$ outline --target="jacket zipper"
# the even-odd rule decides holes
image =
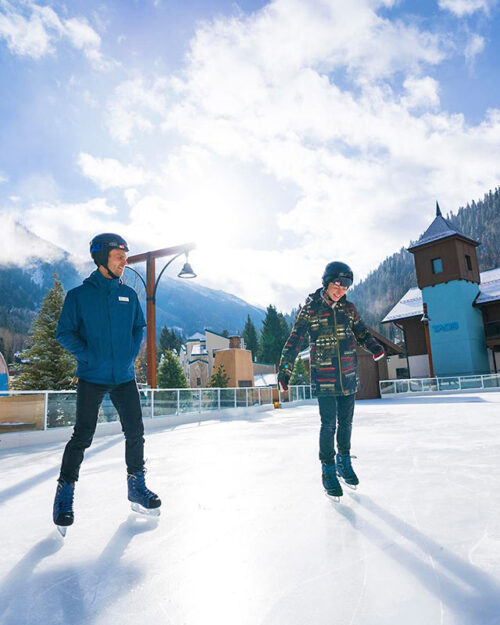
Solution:
[[[334,316],[334,331],[336,342],[336,349],[338,358],[339,370],[339,378],[342,394],[344,391],[342,380],[342,371],[340,353],[338,342],[337,330],[336,317],[336,311],[334,306],[333,310]]]

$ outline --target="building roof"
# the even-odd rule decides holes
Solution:
[[[478,295],[475,303],[479,305],[500,300],[500,267],[480,273],[481,280],[479,297]]]
[[[417,249],[422,246],[435,241],[453,236],[458,236],[479,246],[479,243],[461,233],[452,226],[442,215],[438,202],[436,202],[436,216],[434,220],[417,242],[409,247],[407,251],[411,251]]]
[[[219,337],[227,339],[229,342],[229,337],[226,336],[220,333],[214,331],[207,328],[205,328],[205,333],[210,333],[214,335],[219,336]]]
[[[204,343],[199,343],[194,345],[191,352],[191,356],[206,355],[207,355],[207,351]]]
[[[205,340],[205,335],[198,332],[197,332],[188,338],[187,342],[193,342],[198,341]]]
[[[254,386],[259,387],[263,387],[272,386],[277,384],[277,373],[266,373],[264,374],[254,374]]]
[[[385,323],[411,317],[418,316],[423,314],[423,304],[421,291],[417,286],[408,290],[406,293],[385,317],[381,323]]]
[[[422,294],[418,286],[408,290],[407,292],[383,319],[381,323],[386,323],[412,317],[423,316],[423,307]],[[486,304],[491,302],[500,300],[500,267],[494,269],[482,272],[480,274],[479,294],[475,301],[476,305]]]

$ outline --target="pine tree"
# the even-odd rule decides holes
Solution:
[[[290,385],[302,385],[310,383],[308,374],[306,366],[303,360],[299,357],[295,360],[293,371],[290,380]]]
[[[283,347],[289,335],[289,328],[283,315],[277,312],[277,310],[274,306],[270,305],[267,309],[261,332],[261,345],[260,360],[264,363],[274,364],[278,365]]]
[[[258,340],[258,336],[254,325],[249,315],[248,314],[246,323],[242,333],[242,336],[245,342],[246,349],[252,352],[252,359],[255,360],[257,356],[259,347]]]
[[[157,354],[158,363],[163,353],[168,350],[173,351],[180,352],[181,345],[183,344],[182,338],[176,333],[174,329],[169,330],[165,324],[162,329],[160,333]]]
[[[229,377],[225,370],[224,365],[220,364],[217,369],[212,375],[207,387],[216,388],[227,388],[229,383]]]
[[[187,380],[177,358],[170,350],[166,350],[163,354],[157,374],[157,384],[158,388],[187,388]]]
[[[147,381],[147,346],[145,342],[141,346],[135,362],[135,370],[136,380],[138,383],[145,384]]]
[[[70,354],[59,344],[55,338],[58,320],[60,315],[65,295],[63,286],[54,273],[54,284],[43,300],[40,310],[34,320],[31,328],[29,346],[22,354],[21,360],[26,361],[21,367],[22,373],[15,382],[15,387],[21,390],[61,390],[68,389],[74,386],[73,379],[76,365],[74,357]]]

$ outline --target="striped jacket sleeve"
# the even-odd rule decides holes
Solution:
[[[309,329],[308,307],[305,304],[300,310],[295,320],[291,333],[286,342],[282,351],[279,367],[279,371],[287,371],[291,373],[297,356],[304,342],[304,340]]]

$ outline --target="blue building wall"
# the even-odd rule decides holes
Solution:
[[[470,375],[490,372],[482,315],[481,311],[472,304],[479,291],[479,284],[460,280],[455,280],[447,283],[423,288],[422,292],[423,300],[427,305],[429,321],[429,329],[434,370],[435,376],[460,375]]]

